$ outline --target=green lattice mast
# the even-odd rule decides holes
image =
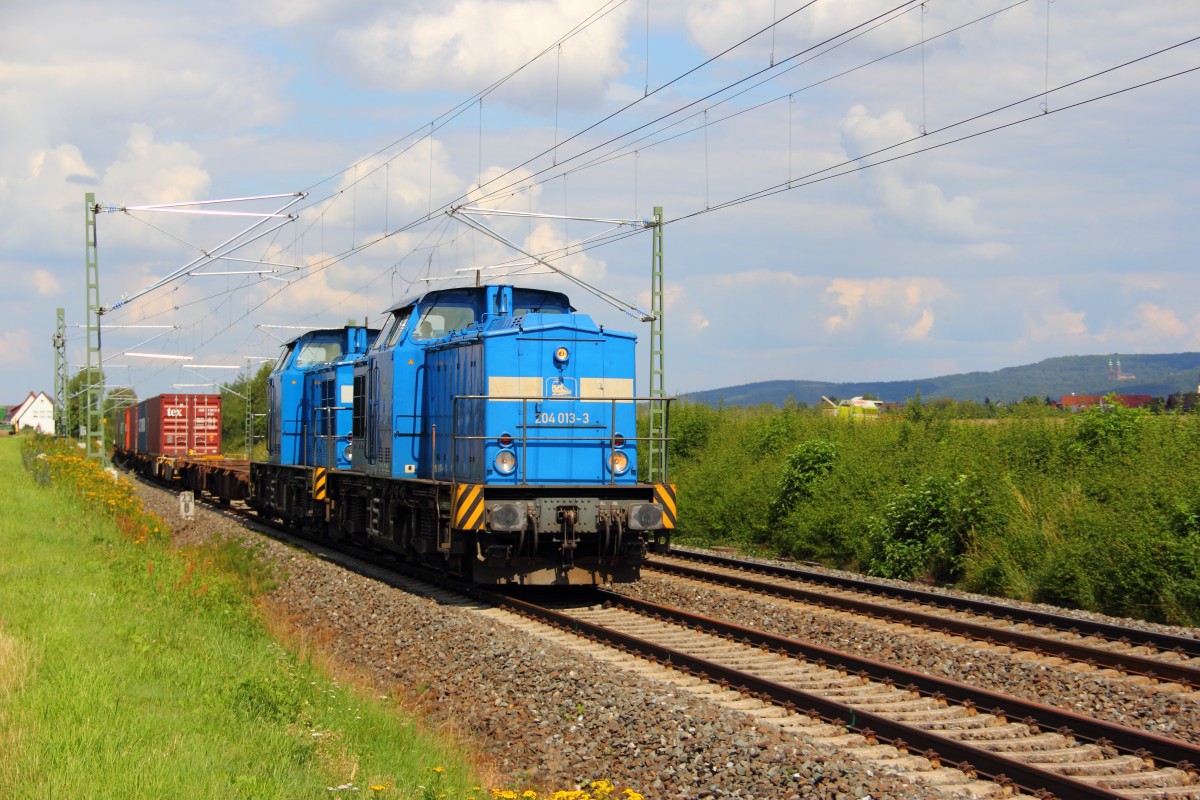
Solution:
[[[102,408],[104,389],[101,352],[100,314],[97,241],[96,236],[96,214],[98,209],[93,193],[86,193],[85,200],[86,312],[86,345],[85,448],[88,456],[105,462],[104,445],[104,422]]]
[[[652,237],[652,261],[651,316],[649,390],[650,399],[649,408],[650,420],[649,443],[649,482],[665,482],[667,474],[666,444],[665,355],[664,323],[663,250],[663,216],[662,207],[655,207]]]
[[[56,330],[53,340],[55,355],[54,401],[55,405],[55,435],[61,437],[69,435],[69,426],[67,408],[67,388],[69,377],[69,366],[66,355],[66,335],[65,308],[59,306],[56,310]]]

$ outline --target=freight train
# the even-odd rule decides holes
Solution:
[[[648,437],[638,437],[633,334],[607,330],[572,307],[564,294],[504,284],[430,291],[392,306],[380,331],[357,326],[310,331],[286,343],[268,379],[267,461],[229,461],[193,450],[200,421],[187,433],[129,434],[130,425],[156,426],[180,396],[163,395],[129,410],[119,425],[115,461],[227,502],[243,501],[266,518],[277,518],[312,535],[364,544],[478,583],[539,585],[598,584],[636,580],[648,549],[667,550],[677,514],[674,485],[638,481],[639,454],[647,451]],[[667,437],[654,442],[665,453]]]

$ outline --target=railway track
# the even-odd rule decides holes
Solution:
[[[725,707],[736,708],[820,746],[838,748],[879,769],[943,787],[947,796],[1018,796],[1076,798],[1159,798],[1163,800],[1200,800],[1200,781],[1192,764],[1200,764],[1200,747],[1016,698],[606,592],[597,600],[547,605],[492,592],[474,591],[475,602],[462,595],[464,587],[432,588],[354,554],[337,553],[330,546],[272,530],[272,534],[352,570],[406,590],[435,595],[439,602],[475,613],[521,615],[536,626],[555,626],[559,632],[538,634],[608,661],[617,648],[633,671],[654,670],[693,693],[723,695]]]
[[[673,550],[669,556],[654,555],[643,572],[653,571],[866,616],[1050,656],[1054,656],[1098,668],[1175,683],[1194,691],[1200,689],[1200,639],[1144,630],[1039,611],[1019,609],[1009,605],[884,584],[794,567],[775,566],[706,553]]]
[[[1193,764],[1200,763],[1200,747],[1046,706],[670,608],[604,591],[604,603],[584,606],[545,605],[483,591],[482,599],[557,627],[742,692],[785,713],[799,712],[829,722],[842,733],[823,737],[828,742],[860,736],[881,767],[902,771],[914,769],[914,758],[932,765],[953,764],[969,779],[985,779],[996,785],[989,790],[972,781],[954,792],[974,796],[1020,792],[1063,800],[1094,798],[1158,798],[1176,800],[1200,798],[1200,784]]]

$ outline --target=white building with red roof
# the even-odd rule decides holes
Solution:
[[[54,417],[55,407],[52,399],[43,392],[30,392],[29,396],[21,403],[10,410],[9,419],[15,430],[28,429],[36,430],[51,435],[55,435],[55,424]]]

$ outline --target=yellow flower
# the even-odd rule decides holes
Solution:
[[[444,773],[445,771],[444,767],[438,766],[432,767],[432,771],[440,775]]]
[[[629,800],[645,800],[643,795],[636,791],[629,788],[626,788],[623,793],[625,797]]]
[[[532,790],[527,790],[520,796],[525,800],[537,800],[537,794]]]
[[[384,785],[371,785],[371,790],[378,793],[384,791],[387,787]]]

